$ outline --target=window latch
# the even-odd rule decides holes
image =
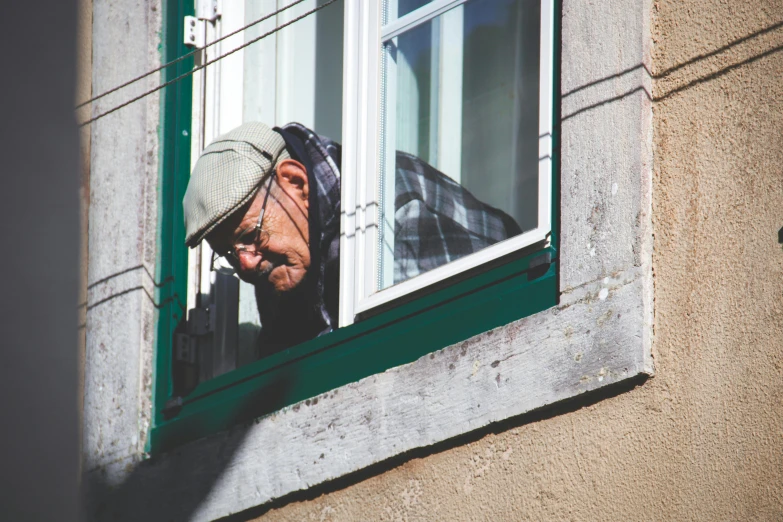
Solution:
[[[183,404],[183,400],[181,396],[176,396],[167,400],[162,411],[164,418],[169,419],[177,415],[182,408]]]
[[[214,332],[216,310],[214,306],[208,306],[193,308],[188,311],[188,315],[186,332],[176,334],[175,343],[174,357],[176,361],[195,365],[198,361],[197,351],[198,347],[198,338]]]

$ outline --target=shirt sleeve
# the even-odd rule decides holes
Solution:
[[[398,152],[395,188],[394,283],[400,282],[479,250],[520,233],[521,229],[509,215],[480,201],[467,190],[425,162],[414,156]]]

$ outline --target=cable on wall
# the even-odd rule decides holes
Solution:
[[[330,0],[325,3],[312,9],[264,34],[249,41],[216,58],[196,67],[189,71],[172,79],[121,104],[103,112],[77,125],[82,127],[146,97],[201,70],[238,51],[269,36],[290,25],[320,10],[337,1],[338,0]],[[92,98],[76,106],[75,110],[94,101],[119,90],[135,82],[193,55],[202,49],[197,49],[172,61]],[[278,14],[287,9],[304,1],[305,0],[296,0],[296,1],[270,14],[208,44],[205,48],[217,43]]]
[[[171,66],[194,55],[203,49],[210,47],[245,30],[281,13],[290,8],[305,1],[306,0],[297,0],[292,3],[253,22],[227,35],[221,37],[206,45],[202,48],[196,49],[180,57],[132,79],[90,99],[77,105],[74,109],[78,109],[97,100],[115,92],[161,70]]]

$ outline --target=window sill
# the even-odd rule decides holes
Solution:
[[[289,349],[202,384],[182,400],[182,407],[167,419],[159,411],[150,438],[151,454],[156,455],[186,443],[230,428],[241,422],[248,422],[309,398],[316,402],[321,394],[391,368],[409,363],[436,350],[554,306],[557,298],[555,262],[551,248],[488,271],[378,315]],[[547,255],[554,263],[536,267],[535,262]]]
[[[646,322],[644,270],[634,268],[563,294],[558,306],[478,335],[405,364],[292,405],[264,417],[179,447],[173,452],[141,462],[126,481],[122,498],[105,500],[112,512],[129,521],[153,512],[161,519],[181,519],[190,506],[198,506],[188,515],[194,520],[212,520],[258,506],[281,496],[352,473],[415,448],[431,445],[510,417],[516,416],[639,375],[653,373],[643,326]],[[93,473],[113,475],[112,468],[125,468],[129,462],[121,461]],[[273,382],[264,393],[275,393]],[[191,429],[200,428],[196,416]]]

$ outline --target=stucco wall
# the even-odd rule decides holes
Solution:
[[[783,0],[744,3],[727,0],[659,0],[652,11],[654,96],[654,182],[653,189],[655,312],[653,352],[656,360],[656,376],[635,388],[558,415],[545,416],[379,470],[345,481],[321,496],[278,504],[257,520],[663,520],[780,520],[783,516],[783,270],[783,250],[777,240],[783,217]]]
[[[86,327],[88,260],[89,177],[90,171],[90,125],[80,128],[79,135],[80,157],[80,184],[79,191],[80,213],[80,268],[78,310],[79,398],[83,398],[84,382],[84,366],[86,343]],[[92,52],[92,0],[79,0],[77,27],[77,69],[76,104],[80,104],[91,98],[92,86],[91,78]],[[90,118],[89,106],[76,111],[77,122],[85,121]],[[83,405],[83,400],[79,400],[80,412]]]

